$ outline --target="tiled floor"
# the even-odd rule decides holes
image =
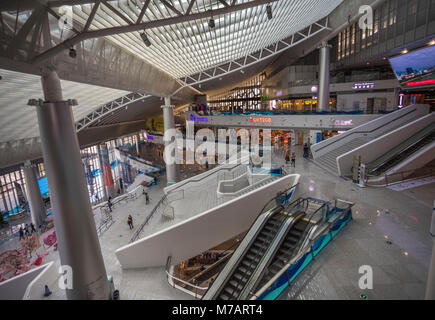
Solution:
[[[432,210],[433,184],[398,192],[390,189],[369,188],[361,189],[351,182],[333,176],[311,162],[301,158],[302,151],[298,150],[298,156],[295,169],[288,168],[289,172],[302,174],[299,188],[303,195],[328,200],[338,198],[354,202],[353,219],[301,274],[296,279],[291,288],[282,295],[281,299],[360,299],[360,295],[364,293],[370,299],[423,299],[424,295],[432,243],[428,228],[430,224]],[[126,220],[129,213],[133,216],[136,229],[163,195],[164,177],[162,177],[158,186],[151,188],[150,193],[151,203],[146,206],[144,196],[114,208],[113,215],[115,223],[99,238],[108,275],[113,275],[116,288],[120,290],[120,299],[193,299],[189,295],[172,288],[168,284],[164,268],[129,270],[122,270],[113,251],[129,242],[134,230],[129,230]],[[358,286],[358,281],[361,276],[357,271],[361,265],[370,265],[373,270],[373,290],[361,290]],[[50,289],[55,292],[51,298],[60,299],[65,298],[63,291]],[[274,164],[285,164],[282,155],[274,158]],[[160,229],[165,226],[162,220],[155,220]],[[52,259],[57,260],[58,256],[54,253]],[[391,245],[385,241],[392,241]]]
[[[429,199],[429,190],[434,186],[430,185],[419,187],[421,192],[409,194],[412,189],[400,192],[383,188],[370,188],[362,189],[350,182],[332,176],[309,161],[301,159],[297,164],[295,172],[303,174],[300,186],[309,196],[327,200],[338,198],[354,202],[353,219],[319,255],[295,280],[292,286],[283,293],[280,299],[359,299],[362,293],[369,299],[423,299],[432,247],[432,243],[429,231],[432,209]],[[361,276],[358,268],[363,265],[370,265],[373,271],[373,290],[361,290],[357,284]]]

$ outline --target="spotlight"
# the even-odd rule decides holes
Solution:
[[[151,46],[151,43],[148,38],[145,32],[144,32],[140,34],[141,37],[146,46],[149,47]]]
[[[269,20],[271,20],[273,16],[272,15],[272,9],[270,4],[269,3],[266,7],[267,16]]]
[[[72,58],[76,58],[77,54],[76,49],[75,51],[74,47],[71,47],[69,50],[69,56]]]
[[[433,45],[435,45],[435,40],[433,40],[428,44],[432,46]]]
[[[208,24],[210,29],[216,28],[215,27],[215,22],[213,18],[213,17],[209,20]]]

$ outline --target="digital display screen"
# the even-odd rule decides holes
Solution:
[[[404,54],[390,59],[390,63],[402,88],[407,89],[435,86],[435,46],[431,46]]]
[[[49,191],[48,189],[47,178],[45,177],[40,179],[39,178],[38,182],[41,194],[42,195],[46,195],[48,196]]]

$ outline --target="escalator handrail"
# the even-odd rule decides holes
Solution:
[[[300,209],[295,211],[295,212],[284,217],[280,225],[277,230],[278,230],[276,234],[272,237],[271,238],[269,243],[268,241],[268,245],[271,245],[281,229],[287,222],[288,220],[301,213]],[[282,207],[281,212],[287,210],[288,208],[295,207],[300,204],[305,202],[305,212],[308,206],[308,200],[303,198],[300,198],[287,205],[286,203],[285,207],[281,204],[280,206]],[[257,258],[259,258],[260,254],[259,253],[254,256],[253,261],[243,274],[241,279],[244,279],[249,269],[253,264]],[[238,299],[243,291],[243,287],[237,297],[237,299]],[[230,298],[230,299],[234,298],[234,295],[235,291],[234,291]],[[245,254],[249,251],[250,247],[248,247],[245,253]],[[264,254],[269,250],[269,246],[266,250]],[[238,291],[239,287],[239,286],[235,287]],[[268,236],[266,240],[270,240]],[[246,255],[243,255],[242,260],[243,258]],[[254,272],[256,269],[255,267]],[[276,199],[280,197],[275,198]]]
[[[249,279],[249,277],[247,277],[247,273],[252,266],[256,267],[254,268],[254,272],[262,260],[260,259],[256,266],[255,265],[255,261],[263,255],[269,250],[269,246],[273,243],[276,237],[278,236],[279,232],[289,219],[293,218],[296,215],[301,213],[301,211],[297,211],[294,213],[283,217],[281,223],[277,229],[277,231],[275,235],[271,236],[272,235],[267,235],[266,238],[267,244],[266,244],[268,247],[264,253],[262,255],[260,252],[255,255],[253,260],[250,265],[246,269],[246,270],[242,275],[242,279],[248,278],[247,283]],[[243,291],[243,287],[242,286],[240,293],[235,297],[234,293],[237,291],[233,291],[233,293],[230,298],[230,300],[237,299],[239,298]],[[239,283],[236,288],[238,291],[239,287]],[[271,216],[269,219],[272,218]]]
[[[394,147],[388,151],[383,155],[367,164],[366,167],[372,172],[377,170],[392,159],[403,153],[407,151],[414,146],[420,143],[432,135],[433,135],[435,129],[435,125],[431,124],[418,132],[414,135],[410,137],[395,147]],[[386,157],[386,160],[381,160]],[[377,162],[382,162],[378,165]],[[391,156],[387,155],[391,153]]]
[[[282,195],[287,195],[288,192],[297,187],[299,183],[298,183],[294,185],[281,192],[278,193],[274,198],[270,200],[265,204],[257,217],[253,222],[248,229],[247,228],[248,232],[245,238],[249,233],[249,229],[250,231],[253,227],[262,216],[265,212],[266,208],[274,201],[276,205],[272,208],[267,211],[271,211],[279,209],[278,208],[284,206],[277,200],[281,200]],[[250,246],[248,246],[245,251],[241,254],[235,265],[236,268],[241,262],[241,260],[247,252],[248,249],[249,251]],[[208,290],[204,293],[203,298],[213,286],[213,285],[218,283],[216,278],[213,284],[209,286]],[[226,280],[221,286],[224,287],[227,282]],[[227,276],[229,277],[233,274],[234,270]],[[242,243],[244,241],[244,237],[243,239],[238,243]],[[220,289],[216,295],[217,296],[221,291]],[[293,203],[301,199],[291,202]],[[255,240],[254,237],[251,241]],[[236,252],[234,250],[233,254]]]
[[[304,211],[298,211],[286,220],[285,223],[289,222],[288,226],[285,227],[284,234],[278,240],[277,236],[281,233],[281,227],[277,234],[274,238],[269,247],[264,254],[262,259],[258,263],[258,264],[247,282],[245,286],[239,294],[238,299],[245,299],[245,297],[251,295],[251,290],[255,289],[259,282],[263,277],[265,272],[280,248],[287,234],[291,231],[295,224],[305,217]],[[250,291],[246,293],[247,288],[246,287],[247,284],[251,285]],[[253,279],[254,274],[256,278],[253,283],[253,284],[249,282]],[[289,221],[293,216],[293,220]]]
[[[433,139],[429,139],[433,136],[433,132],[431,134],[420,139],[411,145],[408,146],[400,151],[397,152],[385,161],[379,165],[377,165],[374,169],[370,169],[370,174],[376,176],[381,174],[381,172],[384,172],[403,160],[406,159],[425,146],[433,141]]]
[[[250,298],[252,300],[257,298],[261,296],[276,280],[277,279],[292,265],[298,261],[306,252],[305,253],[305,250],[297,253],[280,271],[261,288]],[[348,210],[354,205],[350,203],[348,208],[343,210],[343,212],[332,221],[328,222],[327,221],[328,229],[329,229],[340,219],[346,215]],[[310,240],[308,244],[305,248],[311,248],[314,243],[324,234],[320,233],[315,237],[311,240]],[[335,210],[337,209],[336,207]]]
[[[317,225],[323,220],[321,219],[314,224],[311,222],[313,217],[319,212],[323,210],[326,207],[327,210],[329,210],[329,205],[325,202],[323,205],[316,210],[308,217],[303,217],[308,219],[307,223],[308,222],[303,231],[299,240],[295,247],[295,250],[300,250],[300,246],[306,238],[312,228]],[[307,200],[307,204],[309,202],[308,198]],[[290,231],[292,229],[289,229],[289,233]]]

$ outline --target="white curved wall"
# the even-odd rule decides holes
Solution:
[[[168,256],[172,257],[171,264],[177,264],[195,256],[243,232],[248,230],[264,206],[280,192],[298,184],[301,175],[289,175],[253,191],[237,199],[233,200],[173,226],[121,248],[116,251],[116,255],[124,269],[133,268],[165,266]]]

